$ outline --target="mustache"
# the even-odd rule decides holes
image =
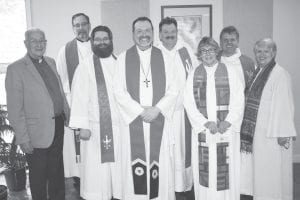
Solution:
[[[140,35],[139,40],[146,39],[150,40],[150,36],[141,36]]]

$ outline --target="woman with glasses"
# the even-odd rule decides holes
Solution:
[[[219,55],[220,49],[218,43],[210,37],[204,37],[200,42],[197,49],[198,59],[203,62],[193,71],[189,75],[186,85],[184,97],[184,105],[187,111],[193,129],[192,138],[192,160],[194,184],[195,196],[195,200],[235,200],[239,199],[239,173],[240,141],[239,132],[243,114],[244,106],[244,99],[243,86],[237,75],[223,64],[219,62]]]

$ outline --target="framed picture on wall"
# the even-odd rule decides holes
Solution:
[[[161,18],[168,17],[172,17],[176,19],[178,24],[178,38],[190,46],[195,53],[199,42],[204,36],[212,36],[212,5],[168,5],[166,6],[161,6]]]

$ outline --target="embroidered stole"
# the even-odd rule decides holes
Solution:
[[[140,194],[147,195],[147,171],[146,154],[144,140],[143,122],[141,117],[139,116],[129,125],[130,131],[131,154],[134,189],[135,194]],[[158,117],[154,121],[150,123],[150,199],[158,197],[159,175],[159,158],[160,148],[164,125],[164,116],[160,113]],[[154,106],[165,94],[166,82],[164,60],[161,52],[157,47],[152,47],[150,65],[151,63],[151,69],[153,89],[153,96],[152,105]],[[135,101],[140,102],[140,95],[139,91],[140,83],[140,61],[136,46],[132,46],[126,53],[126,58],[125,62],[126,66],[126,83],[128,92]]]
[[[191,124],[189,120],[185,109],[184,109],[185,127],[185,168],[187,168],[191,166],[191,139],[192,141],[191,134]],[[178,50],[182,63],[186,73],[186,79],[188,76],[188,69],[192,67],[192,62],[189,54],[186,48],[187,47],[182,47],[182,48]]]
[[[94,54],[93,56],[93,60],[95,72],[95,76],[97,85],[97,90],[99,107],[100,125],[100,133],[101,155],[101,163],[112,162],[114,162],[114,148],[113,135],[112,126],[111,113],[108,94],[105,79],[100,61],[98,57]]]
[[[255,68],[254,62],[248,57],[244,55],[242,55],[239,57],[241,65],[243,70],[245,83],[245,88],[249,87],[248,86],[251,82],[251,80],[254,74]]]
[[[230,91],[228,75],[227,68],[223,63],[219,63],[215,72],[215,85],[216,89],[217,111],[217,125],[220,121],[224,121],[228,113],[228,108],[230,97]],[[206,71],[202,63],[194,72],[193,89],[195,102],[197,107],[199,111],[203,116],[207,118],[207,101],[206,97],[207,83],[207,76]],[[225,190],[229,189],[229,164],[226,162],[227,158],[227,152],[228,142],[221,142],[217,144],[217,191]],[[201,186],[209,187],[209,147],[205,145],[206,141],[206,133],[198,133],[198,140],[199,144],[198,148],[199,164],[199,182]]]
[[[271,60],[269,64],[263,68],[261,72],[257,75],[257,77],[252,83],[252,84],[247,92],[246,90],[246,101],[244,114],[240,132],[241,136],[241,152],[252,153],[253,149],[253,139],[255,131],[256,124],[258,111],[262,94],[263,92],[264,87],[269,77],[269,76],[276,64],[275,59]]]
[[[66,44],[65,51],[65,55],[67,68],[69,84],[70,92],[71,90],[71,88],[73,76],[76,69],[79,63],[78,52],[77,46],[77,42],[76,38]],[[80,152],[80,137],[79,130],[73,130],[74,132],[75,154],[76,152],[76,163],[79,163],[81,159]]]

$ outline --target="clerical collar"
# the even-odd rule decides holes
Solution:
[[[216,63],[212,66],[210,67],[204,64],[203,64],[207,72],[214,72],[216,69],[219,63],[218,62]]]
[[[38,64],[42,63],[42,62],[44,59],[44,57],[42,57],[39,59],[32,58],[29,54],[28,55],[32,61],[33,63],[37,63]]]
[[[90,40],[90,39],[89,37],[87,41],[83,41],[77,38],[76,39],[76,40],[82,43],[87,42],[91,41]]]

